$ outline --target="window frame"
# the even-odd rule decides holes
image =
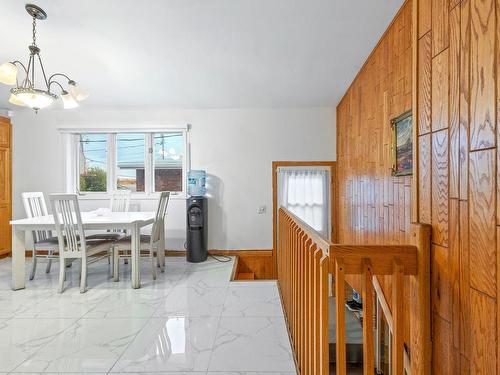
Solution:
[[[158,199],[160,192],[154,192],[154,170],[153,137],[155,133],[182,133],[183,138],[184,154],[182,161],[182,191],[171,193],[171,199],[186,199],[187,195],[187,173],[190,162],[189,131],[188,125],[182,127],[159,127],[137,128],[121,128],[103,129],[85,128],[75,129],[59,129],[65,138],[65,156],[66,163],[65,167],[66,191],[69,193],[75,193],[79,195],[81,199],[97,200],[102,199],[109,199],[112,192],[117,189],[117,134],[130,133],[143,133],[145,137],[145,192],[132,192],[131,199],[143,200],[152,199]],[[83,192],[79,191],[79,145],[78,140],[80,134],[95,134],[98,133],[103,133],[107,134],[107,192]]]
[[[156,165],[154,155],[154,135],[161,133],[182,133],[184,140],[184,154],[182,162],[182,192],[186,198],[187,194],[187,168],[184,168],[187,166],[188,154],[188,144],[186,141],[187,135],[180,131],[156,131],[151,133],[150,137],[148,137],[149,141],[149,155],[151,159],[149,166],[149,179],[147,173],[145,173],[145,178],[149,181],[150,185],[150,192],[153,194],[158,194],[160,193],[155,191],[155,171]]]

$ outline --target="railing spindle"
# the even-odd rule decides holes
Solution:
[[[317,349],[321,347],[321,307],[320,303],[321,295],[321,274],[320,263],[322,255],[321,249],[316,248],[313,257],[313,305],[312,310],[313,314],[312,323],[313,324],[312,331],[314,336],[312,350],[313,354],[312,374],[320,374],[320,365],[321,351]]]
[[[297,338],[297,356],[299,360],[299,370],[302,374],[304,363],[304,358],[302,355],[302,342],[304,323],[304,317],[302,312],[303,310],[304,302],[303,298],[304,294],[304,263],[303,259],[304,247],[304,238],[302,237],[302,233],[300,233],[298,253],[299,257],[299,296],[298,307],[298,327]]]
[[[404,354],[403,309],[404,277],[403,267],[400,261],[396,259],[393,263],[392,288],[392,292],[391,309],[393,321],[392,360],[392,374],[403,374],[404,364]]]
[[[373,277],[370,259],[363,259],[363,266],[362,290],[363,310],[363,361],[364,375],[374,375],[374,337],[373,316],[374,312],[373,297]]]
[[[325,254],[324,254],[320,264],[321,276],[320,290],[321,320],[320,347],[317,351],[321,351],[321,360],[320,358],[321,369],[320,374],[325,375],[329,374],[329,284],[328,286],[329,278],[329,257]]]
[[[346,375],[346,354],[345,331],[345,274],[342,259],[335,259],[335,284],[336,318],[336,375]]]

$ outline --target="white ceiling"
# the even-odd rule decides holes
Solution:
[[[39,22],[37,37],[45,67],[49,74],[58,71],[66,73],[91,92],[91,96],[81,108],[112,107],[210,108],[335,106],[404,0],[121,0],[40,0],[35,2],[48,12],[48,20]],[[24,9],[24,2],[17,0],[0,0],[0,62],[16,59],[27,61],[27,47],[31,39],[31,21]],[[8,88],[0,83],[0,107],[8,108]]]

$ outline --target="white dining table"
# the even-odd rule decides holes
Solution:
[[[104,212],[92,211],[81,213],[83,228],[87,231],[92,231],[97,230],[101,231],[121,229],[125,229],[131,236],[131,251],[132,275],[131,279],[133,288],[140,288],[140,229],[153,223],[155,218],[155,212]],[[25,278],[26,238],[32,237],[32,231],[41,230],[56,230],[53,215],[36,217],[9,221],[12,227],[12,289],[17,290],[25,288]],[[165,251],[158,251],[158,262],[163,273],[165,262]],[[165,241],[164,228],[161,229],[160,249],[165,249]]]

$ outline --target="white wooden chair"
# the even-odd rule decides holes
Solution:
[[[80,259],[81,263],[81,268],[80,293],[86,292],[87,278],[87,266],[99,260],[110,256],[110,250],[114,241],[103,239],[86,239],[84,231],[79,206],[77,194],[51,194],[50,198],[58,239],[60,263],[59,286],[59,291],[61,294],[64,288],[66,259]]]
[[[44,258],[48,260],[46,267],[46,273],[50,272],[52,261],[52,259],[59,258],[58,251],[59,250],[57,237],[53,235],[51,231],[45,230],[32,231],[33,242],[32,261],[32,266],[29,279],[33,280],[36,272],[37,260],[39,258]],[[22,192],[22,198],[25,211],[28,218],[47,216],[48,214],[46,203],[42,192]],[[41,254],[37,252],[40,250],[46,251],[46,254]]]
[[[112,196],[110,202],[110,210],[113,212],[127,212],[129,211],[131,192],[130,190],[117,190],[112,193]]]
[[[164,240],[163,236],[164,228],[164,220],[169,200],[170,192],[162,192],[159,200],[154,222],[152,228],[151,235],[140,235],[140,253],[141,257],[150,257],[151,269],[153,279],[156,279],[156,264],[154,256],[155,251],[164,251]],[[128,236],[116,242],[113,247],[113,273],[115,282],[119,280],[119,258],[131,258],[131,237]]]
[[[109,208],[111,212],[127,212],[129,211],[131,191],[127,190],[118,190],[113,192],[111,197],[110,204]],[[116,241],[121,239],[126,236],[126,231],[117,229],[119,230],[110,230],[104,233],[100,233],[91,235],[86,238],[88,239],[101,239],[112,240]]]

